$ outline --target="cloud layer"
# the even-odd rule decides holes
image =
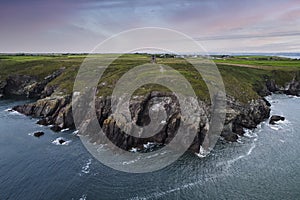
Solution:
[[[88,52],[100,42],[109,37],[122,31],[134,28],[154,26],[174,29],[182,32],[196,39],[210,52],[300,52],[300,3],[296,0],[269,0],[265,1],[251,0],[242,1],[234,0],[212,0],[192,1],[170,0],[162,1],[154,0],[148,1],[126,0],[104,0],[100,1],[92,0],[87,1],[79,0],[72,1],[68,0],[40,1],[33,0],[27,1],[5,0],[1,2],[0,13],[1,36],[0,41],[0,52]]]

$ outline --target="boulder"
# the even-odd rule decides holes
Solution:
[[[40,131],[36,132],[33,134],[33,136],[38,137],[45,135],[44,134],[44,132]]]
[[[60,138],[58,142],[60,143],[58,144],[62,144],[66,142],[65,140],[61,139]]]
[[[286,118],[278,115],[273,115],[270,119],[269,124],[274,125],[275,125],[277,121],[284,121],[285,119]]]

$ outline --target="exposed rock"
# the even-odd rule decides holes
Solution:
[[[268,79],[266,83],[266,86],[269,91],[273,93],[279,91],[279,88],[275,82],[275,81],[276,80]]]
[[[232,142],[236,142],[238,138],[237,134],[232,132],[222,132],[221,136],[227,141]]]
[[[273,115],[270,119],[269,124],[273,125],[277,124],[275,123],[279,121],[284,121],[285,119],[286,118],[278,115]]]
[[[33,135],[36,137],[39,137],[44,135],[44,132],[40,131],[36,132],[35,131]]]
[[[271,103],[264,98],[261,99],[266,103],[266,105],[269,107],[271,107]]]
[[[129,105],[131,119],[125,119],[117,122],[111,114],[111,97],[101,97],[96,99],[95,104],[97,118],[99,123],[107,137],[117,146],[127,150],[133,147],[138,147],[142,149],[144,144],[148,142],[153,142],[159,144],[168,144],[175,136],[181,121],[181,110],[177,98],[173,95],[165,93],[153,92],[145,96],[139,96],[132,99]],[[238,135],[242,135],[244,132],[243,128],[247,128],[251,129],[256,127],[260,122],[269,117],[270,109],[265,100],[259,99],[247,104],[242,104],[228,96],[224,129],[222,135],[227,141],[237,141]],[[41,99],[34,103],[14,107],[13,109],[24,114],[42,118],[36,123],[44,125],[48,125],[53,124],[52,130],[57,131],[67,128],[74,128],[73,116],[70,96],[62,97],[49,97]],[[159,131],[149,138],[139,138],[125,134],[124,129],[127,133],[135,124],[141,127],[149,125],[150,121],[149,115],[152,108],[165,110],[166,114],[165,118],[161,122]],[[198,132],[190,148],[191,151],[198,152],[207,132],[209,128],[210,112],[210,107],[203,102],[199,101],[200,106],[199,110],[193,110],[200,115],[200,122],[198,126],[192,127],[186,127],[186,130],[190,129],[194,129]],[[83,135],[88,134],[92,142],[102,143],[106,141],[100,141],[98,133],[92,132],[97,129],[88,123],[90,116],[86,115],[80,128],[79,132]],[[85,109],[88,102],[82,102],[82,106],[78,109]],[[183,138],[181,142],[186,142],[189,134],[187,134],[187,139]],[[187,106],[191,100],[187,99],[185,103]],[[141,135],[146,130],[141,129]]]
[[[236,123],[234,123],[232,127],[232,131],[237,134],[240,135],[244,135],[245,132],[243,127],[240,125]]]
[[[5,87],[3,89],[3,93],[8,96],[28,96],[28,93],[31,88],[32,85],[36,84],[37,81],[36,78],[26,75],[12,75],[7,78]]]
[[[4,89],[7,83],[5,82],[7,81],[0,81],[0,97],[1,99],[4,95],[3,96],[4,92]],[[0,77],[1,77],[1,76],[0,75]]]
[[[62,128],[57,125],[55,125],[50,128],[50,129],[54,131],[54,132],[58,132],[62,130]]]
[[[36,122],[37,124],[47,126],[53,124],[53,121],[51,116],[43,118],[42,118]]]
[[[56,71],[52,74],[46,77],[42,80],[40,81],[37,77],[25,75],[13,75],[9,76],[6,80],[0,83],[0,94],[3,94],[7,96],[21,96],[29,98],[43,98],[49,96],[53,93],[56,88],[55,86],[47,86],[47,84],[60,75],[63,71],[63,69],[59,69],[61,70]]]
[[[65,140],[61,139],[58,140],[59,144],[62,144],[66,142]]]
[[[285,92],[286,94],[291,95],[300,96],[300,82],[298,81],[293,80],[291,83],[289,83],[287,90]]]
[[[40,117],[41,119],[36,123],[43,125],[47,125],[54,124],[54,126],[50,128],[55,131],[59,131],[66,128],[75,128],[73,120],[71,104],[71,97],[69,96],[63,96],[61,97],[49,97],[42,99],[38,100],[37,102],[28,104],[15,106],[13,109],[21,113],[35,117]]]
[[[291,81],[287,82],[282,86],[280,86],[276,83],[277,82],[269,77],[263,77],[266,79],[265,86],[262,87],[264,88],[260,88],[256,89],[259,95],[262,96],[267,96],[272,94],[273,93],[287,94],[288,95],[300,96],[300,84],[299,77],[300,75],[295,74],[293,79]]]

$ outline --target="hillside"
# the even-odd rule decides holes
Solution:
[[[213,60],[217,65],[222,76],[227,94],[242,102],[247,102],[253,99],[257,99],[260,93],[264,88],[267,80],[274,80],[278,86],[283,87],[291,80],[299,78],[300,65],[300,61],[285,58],[273,57],[251,56],[249,57],[239,57],[219,58]],[[0,58],[0,93],[5,84],[7,78],[16,75],[27,75],[35,80],[31,82],[38,82],[43,80],[48,76],[60,70],[59,76],[58,74],[45,84],[46,89],[51,87],[55,95],[67,95],[72,93],[74,81],[78,70],[86,55],[60,55],[16,56],[2,55]],[[120,77],[130,69],[138,65],[149,63],[151,59],[151,55],[143,54],[131,54],[122,56],[113,62],[105,72],[99,83],[106,83],[98,85],[98,96],[106,96],[110,95],[115,84]],[[205,101],[209,101],[208,91],[206,85],[197,71],[187,61],[182,58],[172,58],[174,57],[161,58],[157,57],[157,63],[172,67],[186,77],[191,84],[199,98]],[[157,85],[146,85],[135,92],[138,94],[145,94],[151,91],[167,91],[167,89]],[[96,57],[105,55],[95,55]]]

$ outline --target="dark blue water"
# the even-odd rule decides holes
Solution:
[[[35,124],[36,120],[19,114],[4,111],[13,106],[25,102],[4,100],[0,100],[0,199],[101,199],[300,199],[300,148],[299,144],[300,138],[300,99],[281,95],[274,95],[268,99],[272,102],[272,113],[285,116],[288,120],[278,125],[271,126],[263,122],[260,127],[253,132],[249,131],[245,136],[240,138],[238,143],[227,143],[220,141],[212,154],[205,158],[201,159],[192,154],[186,154],[176,162],[160,171],[144,174],[130,174],[113,170],[101,164],[88,153],[77,136],[72,134],[73,130],[57,133],[52,132],[49,127],[42,127]],[[70,143],[66,145],[56,145],[53,141],[61,136]],[[30,133],[39,130],[45,131],[45,135],[39,138],[32,137]]]

